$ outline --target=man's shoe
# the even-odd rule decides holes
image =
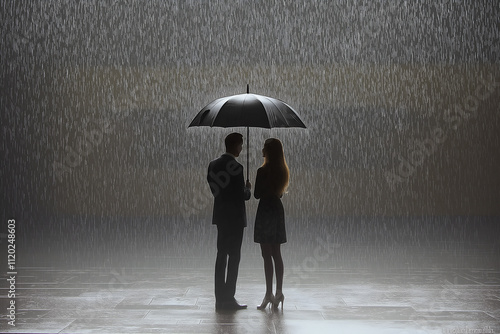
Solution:
[[[223,310],[227,309],[227,302],[216,302],[215,307],[215,308],[218,312],[218,310]]]
[[[232,310],[237,310],[246,309],[247,307],[248,306],[244,304],[240,304],[235,300],[231,301],[230,301],[226,303],[225,304],[225,309]]]

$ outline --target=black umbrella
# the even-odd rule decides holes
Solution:
[[[247,180],[249,173],[248,165],[249,163],[249,127],[272,128],[288,128],[292,127],[307,128],[304,124],[294,109],[284,102],[280,100],[273,98],[255,94],[250,94],[248,84],[247,87],[247,93],[225,97],[217,99],[210,103],[201,110],[187,127],[201,126],[220,127],[247,127]]]

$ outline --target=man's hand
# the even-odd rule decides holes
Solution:
[[[252,186],[250,182],[248,181],[250,180],[247,180],[245,186],[249,189],[251,189]]]

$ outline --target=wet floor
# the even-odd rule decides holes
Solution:
[[[18,267],[16,327],[8,326],[5,311],[2,315],[0,327],[2,332],[37,333],[311,333],[500,333],[500,271],[492,268],[393,268],[389,270],[354,268],[323,268],[292,265],[285,269],[284,309],[259,311],[256,307],[264,296],[264,284],[263,271],[256,261],[242,262],[236,296],[239,302],[248,304],[248,310],[215,312],[214,304],[212,263],[207,260],[201,265],[183,267],[180,263],[162,268],[140,268],[136,267],[67,269],[51,267]],[[6,308],[6,294],[2,292],[2,310]]]

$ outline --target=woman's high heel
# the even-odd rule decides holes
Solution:
[[[283,293],[279,292],[280,293],[277,293],[273,301],[273,304],[274,308],[278,308],[280,303],[281,303],[281,308],[283,311],[284,297]]]
[[[257,309],[262,310],[266,308],[269,303],[274,303],[274,297],[271,293],[270,295],[266,294],[261,304],[262,305],[257,306]]]

